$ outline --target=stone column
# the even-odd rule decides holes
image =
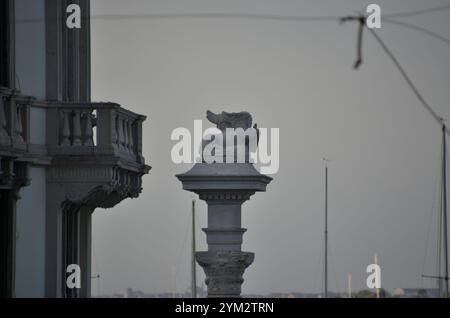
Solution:
[[[197,252],[196,259],[207,275],[208,297],[238,297],[241,293],[241,285],[244,281],[242,276],[245,270],[254,261],[254,253],[242,252],[241,247],[243,239],[243,235],[247,229],[241,228],[241,206],[245,200],[249,198],[250,194],[245,191],[240,192],[238,191],[220,191],[200,194],[200,199],[205,200],[208,205],[208,227],[202,230],[206,233],[208,248],[208,252]]]
[[[208,297],[240,297],[244,271],[254,261],[254,253],[241,251],[241,246],[245,229],[241,227],[241,206],[246,201],[257,191],[265,191],[267,184],[273,179],[259,173],[252,164],[248,163],[213,164],[199,163],[186,173],[176,177],[183,183],[183,189],[199,194],[200,199],[206,201],[208,208],[208,227],[202,230],[206,233],[208,247],[208,251],[196,253],[196,259],[199,265],[204,269],[206,276],[206,283],[208,290]]]
[[[250,162],[250,153],[256,150],[259,139],[259,131],[256,124],[252,127],[252,116],[247,112],[214,114],[208,110],[207,117],[210,122],[216,125],[220,132],[208,140],[202,140],[202,162],[195,164],[191,170],[176,177],[182,182],[184,190],[190,191],[198,194],[208,205],[208,227],[202,230],[206,233],[208,248],[208,252],[196,252],[196,260],[205,272],[208,291],[208,297],[240,297],[244,271],[254,261],[254,253],[241,251],[241,246],[245,229],[241,227],[241,206],[246,201],[256,192],[266,192],[266,187],[273,179],[259,173]],[[239,131],[244,134],[238,138]]]
[[[71,160],[65,158],[53,159],[52,166],[47,169],[47,204],[46,227],[46,297],[52,297],[83,298],[90,297],[91,271],[91,241],[92,235],[91,216],[96,208],[110,209],[125,199],[137,197],[141,190],[141,178],[144,173],[128,171],[104,161],[95,165],[88,161],[85,163],[78,158]],[[68,273],[66,272],[67,266],[72,264],[79,265],[81,270],[81,289],[68,289],[66,283]]]
[[[31,181],[29,174],[29,166],[25,163],[17,162],[12,158],[0,158],[0,249],[2,252],[2,257],[0,257],[0,298],[15,298],[15,278],[16,256],[16,206],[17,202],[20,198],[20,190],[24,187],[29,185]]]

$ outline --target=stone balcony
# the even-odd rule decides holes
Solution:
[[[46,295],[50,297],[89,297],[91,278],[91,215],[98,208],[110,208],[127,198],[138,197],[142,189],[142,176],[148,173],[150,167],[146,165],[142,152],[142,126],[146,117],[129,111],[114,103],[78,103],[40,100],[35,98],[21,95],[20,92],[0,87],[0,190],[8,194],[8,200],[14,203],[7,214],[3,214],[9,233],[6,242],[10,260],[15,260],[15,202],[20,199],[20,189],[29,185],[33,186],[32,173],[34,167],[46,168],[44,178],[45,186],[45,263]],[[83,268],[81,289],[67,289],[63,283],[66,275],[66,269],[69,264],[78,264]],[[14,262],[10,262],[5,265],[9,284],[13,284],[14,270]]]
[[[19,96],[15,91],[7,89],[0,88],[0,148],[3,154],[17,154],[24,153],[27,148],[27,143],[29,132],[25,129],[29,128],[29,105],[35,100],[31,97]]]
[[[111,191],[120,192],[120,195],[110,202],[103,202],[100,206],[110,207],[126,197],[137,197],[141,190],[141,177],[149,171],[150,167],[146,165],[142,152],[142,125],[146,117],[129,111],[114,103],[72,103],[44,101],[21,95],[16,91],[0,88],[0,184],[7,184],[14,173],[15,165],[22,163],[35,163],[49,166],[47,178],[49,183],[71,183],[78,186],[82,183],[85,188],[108,187]],[[37,144],[32,141],[33,126],[45,125],[45,142]],[[45,113],[41,122],[31,122],[30,111],[37,109]]]

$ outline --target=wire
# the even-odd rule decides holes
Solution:
[[[450,39],[448,39],[434,32],[419,26],[412,24],[394,20],[388,18],[384,18],[382,22],[385,22],[402,26],[408,28],[413,29],[418,31],[429,35],[445,43],[450,45]]]
[[[426,101],[415,86],[399,62],[393,54],[379,36],[373,29],[369,28],[368,29],[379,43],[383,49],[391,59],[394,63],[413,92],[421,103],[437,122],[442,125],[444,123],[444,119],[437,114],[433,109]],[[450,131],[447,126],[445,129],[446,133],[450,135]]]
[[[150,19],[185,18],[225,18],[254,19],[271,20],[294,21],[339,21],[340,16],[289,16],[267,15],[251,14],[229,13],[182,13],[178,14],[147,14],[125,15],[99,15],[91,17],[94,19]]]
[[[121,20],[128,19],[132,20],[155,19],[182,19],[205,18],[220,18],[249,19],[268,20],[291,21],[339,21],[342,16],[294,16],[272,15],[265,15],[248,13],[176,13],[172,14],[170,13],[164,14],[129,14],[107,15],[92,15],[89,20]],[[14,22],[27,23],[32,23],[45,21],[42,18],[31,18],[29,19],[19,19]],[[53,19],[44,19],[47,21]]]
[[[342,19],[342,16],[332,16],[328,15],[318,16],[296,16],[270,15],[247,13],[213,13],[191,13],[143,14],[129,14],[107,15],[94,15],[90,16],[90,20],[112,20],[135,19],[135,20],[142,19],[167,19],[190,18],[226,18],[249,19],[268,20],[291,21],[338,21]],[[406,17],[441,11],[450,9],[450,5],[437,7],[414,11],[395,13],[384,15],[384,18],[389,18]],[[29,23],[56,20],[54,19],[31,18],[29,19],[18,19],[14,22]]]
[[[359,22],[358,34],[357,43],[357,60],[356,60],[354,65],[354,69],[358,69],[361,65],[363,61],[362,57],[363,35],[365,27],[364,28],[365,21],[364,17],[360,17]]]
[[[450,10],[450,5],[444,5],[446,6],[442,6],[431,8],[413,11],[400,13],[396,13],[384,15],[384,18],[388,18],[407,17],[415,16],[419,15],[426,14],[434,12],[442,11],[446,10]]]

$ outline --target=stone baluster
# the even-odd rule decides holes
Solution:
[[[128,123],[128,119],[124,118],[123,120],[124,138],[124,149],[125,151],[129,151],[129,136]]]
[[[15,129],[14,133],[15,137],[18,142],[24,142],[23,135],[22,115],[23,106],[18,104],[16,105],[15,116]]]
[[[61,135],[61,140],[60,145],[63,146],[69,146],[71,145],[70,136],[70,123],[71,111],[65,110],[62,111],[63,119],[63,125]]]
[[[117,180],[118,184],[124,183],[123,182],[123,171],[120,169],[118,169],[117,172]]]
[[[113,128],[111,134],[111,140],[113,145],[115,146],[119,146],[119,142],[118,123],[118,119],[119,121],[118,115],[114,112],[113,116],[112,117]]]
[[[129,184],[129,175],[128,171],[124,171],[124,179],[123,184],[124,188],[128,188]]]
[[[131,142],[131,147],[132,153],[135,153],[135,124],[134,122],[130,125],[131,137],[132,135]]]
[[[105,105],[98,105],[96,113],[96,138],[97,142],[96,146],[101,152],[116,153],[118,149],[118,122],[117,115],[114,109],[112,108],[105,107]]]
[[[119,184],[119,173],[118,169],[119,169],[118,167],[114,167],[112,171],[113,173],[113,178],[112,178],[115,185]]]
[[[76,110],[74,111],[73,122],[73,146],[80,146],[82,145],[81,138],[81,114],[80,110]]]
[[[118,117],[118,136],[119,148],[121,149],[125,149],[125,138],[124,134],[123,119],[119,114]]]
[[[142,116],[138,116],[138,117],[135,121],[135,139],[134,143],[135,147],[135,152],[137,156],[137,160],[142,163],[146,162],[145,161],[144,158],[142,154],[143,146],[142,148],[143,132],[143,123],[146,118],[147,117]]]
[[[134,151],[133,131],[133,125],[131,120],[128,120],[127,128],[128,130],[128,135],[129,141],[128,146],[130,153],[133,153]]]
[[[87,146],[94,146],[93,139],[93,128],[92,123],[93,117],[91,113],[89,112],[87,112],[83,114],[84,119],[85,117],[85,122],[84,145]]]
[[[2,143],[2,138],[7,137],[8,137],[7,126],[6,115],[5,108],[5,104],[4,97],[2,96],[0,96],[0,143]]]

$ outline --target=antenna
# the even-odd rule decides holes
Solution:
[[[100,274],[98,274],[94,276],[91,276],[91,280],[92,280],[96,279],[97,281],[97,297],[101,296],[100,295],[100,281],[101,277]]]
[[[348,275],[348,298],[352,298],[352,275],[350,272]]]
[[[196,250],[195,223],[195,206],[196,202],[194,198],[192,201],[192,245],[191,266],[191,294],[192,298],[197,298],[197,294],[196,287],[197,289],[196,282],[196,263],[195,256]]]
[[[444,261],[445,271],[444,275],[445,289],[445,297],[447,298],[449,297],[448,272],[448,244],[447,221],[447,177],[446,168],[447,164],[446,136],[446,127],[444,122],[442,128],[443,141],[442,180],[442,211],[443,215],[444,237]]]
[[[323,157],[323,161],[325,162],[325,220],[324,241],[324,275],[324,298],[328,298],[328,165],[329,159]]]
[[[171,285],[172,294],[172,298],[175,298],[177,293],[176,279],[177,271],[177,267],[174,263],[174,265],[172,265],[171,277],[171,281],[172,287]]]
[[[380,288],[376,288],[376,298],[378,298],[379,300],[380,296]],[[376,252],[374,255],[374,262],[377,266],[378,264],[378,258]]]
[[[445,124],[445,120],[442,119],[442,168],[442,172],[441,203],[441,211],[439,221],[440,229],[442,228],[443,231],[439,230],[438,237],[439,244],[438,249],[438,271],[437,275],[421,275],[425,278],[437,279],[438,281],[439,292],[441,297],[441,291],[442,281],[444,282],[445,298],[449,298],[449,287],[448,280],[449,282],[448,261],[448,235],[447,212],[447,157],[446,136],[448,129]],[[444,275],[441,275],[441,251],[444,255]],[[443,241],[443,252],[440,242]]]

